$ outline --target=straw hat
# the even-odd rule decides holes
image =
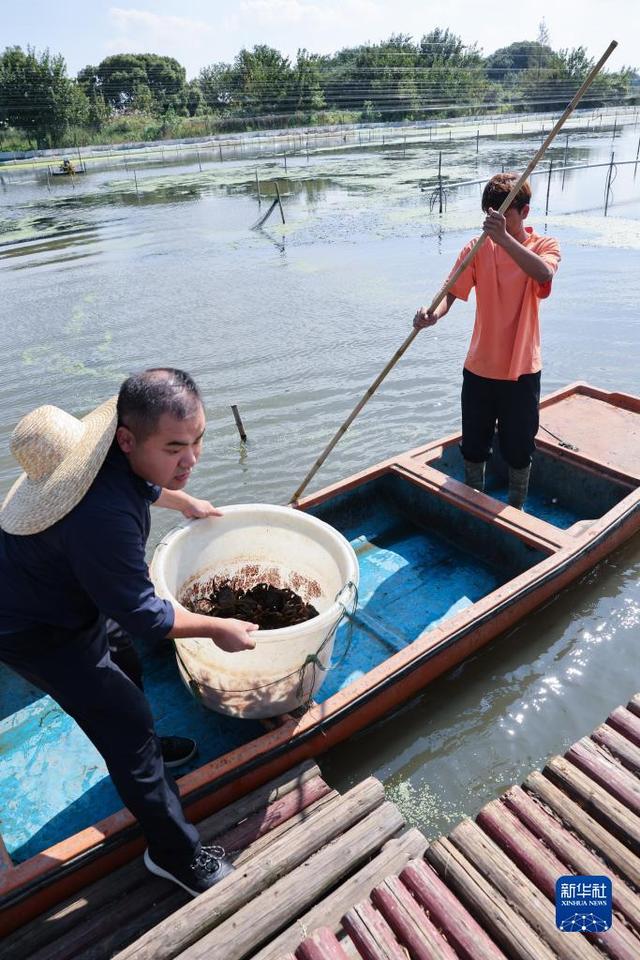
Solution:
[[[117,398],[113,397],[81,420],[52,405],[41,406],[23,417],[14,429],[11,440],[11,452],[25,471],[14,484],[7,495],[0,511],[0,527],[8,533],[19,535],[35,534],[53,525],[71,511],[86,494],[104,461],[114,437],[117,424]]]

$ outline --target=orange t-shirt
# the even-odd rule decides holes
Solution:
[[[466,301],[472,288],[476,289],[476,314],[472,337],[464,367],[477,375],[492,379],[517,380],[520,375],[538,372],[541,368],[539,313],[539,300],[548,297],[551,291],[551,281],[541,284],[526,274],[502,247],[487,238],[474,258],[449,291],[456,297]],[[524,245],[543,259],[555,274],[560,258],[559,244],[554,238],[537,235],[531,227],[525,227],[527,235]],[[454,267],[453,273],[475,243],[475,238],[463,248]]]

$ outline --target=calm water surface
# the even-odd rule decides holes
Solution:
[[[479,186],[450,190],[444,216],[430,211],[439,148],[449,182],[485,177],[503,166],[521,170],[540,143],[540,137],[517,137],[475,140],[321,152],[289,159],[286,177],[281,160],[258,161],[262,194],[273,194],[273,178],[278,178],[287,220],[283,227],[275,213],[261,230],[250,230],[269,201],[258,204],[254,160],[138,168],[120,163],[73,180],[10,171],[0,182],[0,272],[2,284],[0,382],[0,492],[3,496],[17,472],[7,450],[10,433],[19,417],[38,404],[54,403],[81,415],[114,391],[130,371],[152,365],[177,365],[192,371],[204,391],[209,419],[205,450],[190,490],[221,505],[249,501],[286,503],[314,460],[409,331],[413,312],[437,292],[461,246],[479,230]],[[640,641],[640,543],[630,543],[583,580],[384,723],[331,753],[323,765],[328,778],[341,788],[371,773],[382,778],[411,820],[434,836],[595,726],[614,707],[639,689],[637,645]],[[563,258],[552,296],[543,306],[544,392],[578,379],[611,389],[639,393],[640,193],[633,166],[619,166],[613,185],[613,207],[602,217],[606,169],[581,170],[552,176],[549,217],[544,216],[547,175],[534,177],[533,226],[560,238]],[[384,457],[458,429],[460,376],[473,318],[473,304],[457,304],[444,323],[421,335],[359,417],[314,481],[316,487],[335,481]],[[571,133],[567,159],[573,164],[635,159],[640,129],[630,123],[616,133]],[[238,403],[250,440],[241,446],[229,407]],[[175,518],[160,511],[154,516],[153,543],[173,524]],[[555,166],[564,160],[565,138],[552,151]]]

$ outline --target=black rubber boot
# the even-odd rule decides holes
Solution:
[[[530,464],[526,467],[519,469],[509,467],[508,501],[510,505],[518,509],[523,509],[527,497],[531,468]]]
[[[464,459],[464,480],[465,484],[480,492],[484,492],[485,484],[485,478],[486,462],[483,461],[478,463],[469,461]]]

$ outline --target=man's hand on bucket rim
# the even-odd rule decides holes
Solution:
[[[251,634],[260,628],[257,624],[232,618],[211,617],[203,614],[193,613],[178,605],[174,605],[175,621],[167,636],[172,639],[197,637],[210,639],[221,649],[227,652],[238,652],[255,648],[255,640]]]

